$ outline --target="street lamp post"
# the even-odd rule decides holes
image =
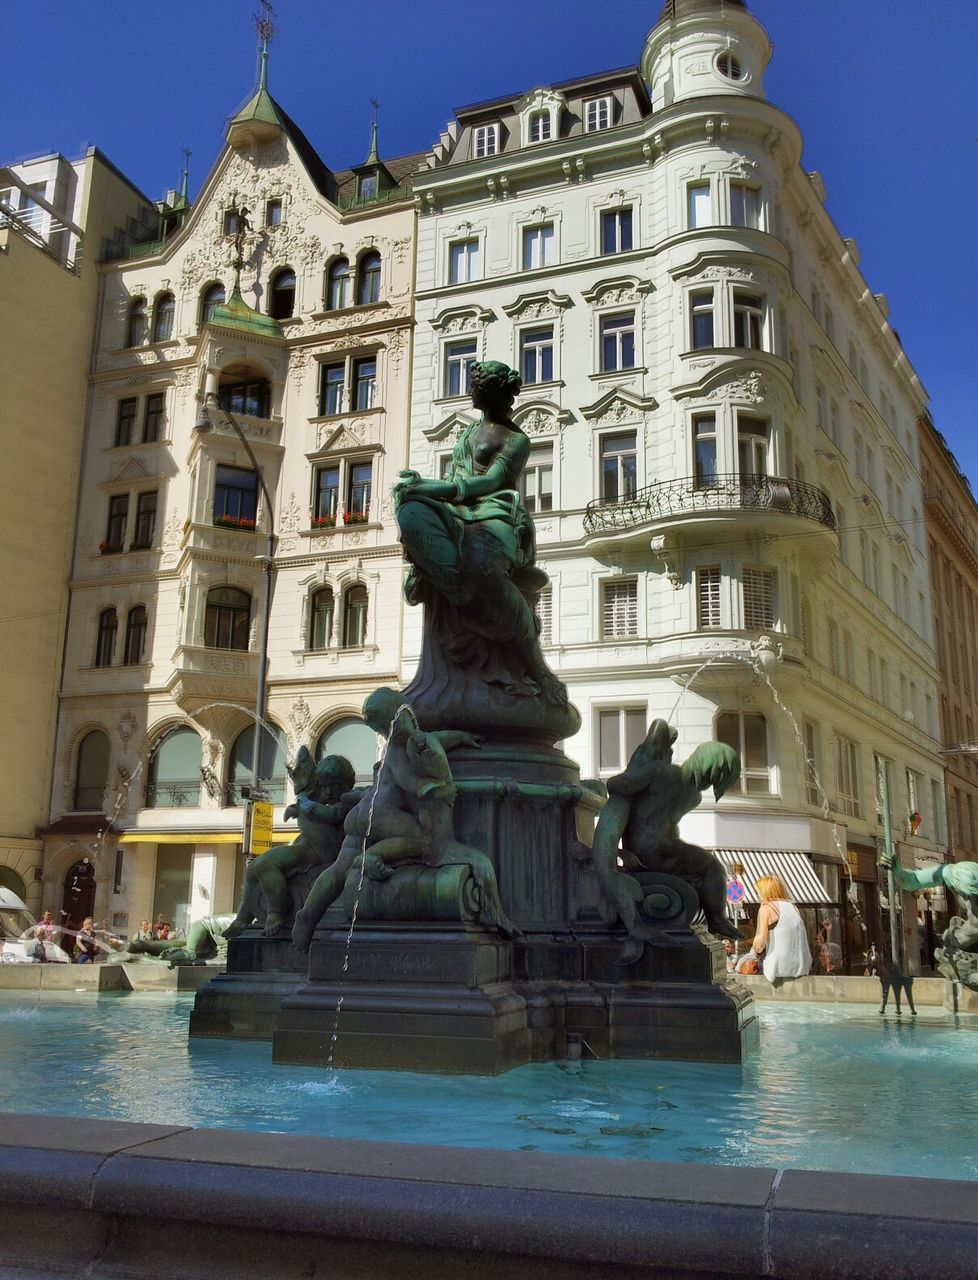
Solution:
[[[267,655],[273,585],[275,532],[273,503],[265,482],[264,475],[251,446],[234,415],[222,407],[214,391],[207,391],[195,424],[195,430],[204,434],[212,428],[208,406],[213,406],[232,429],[242,445],[257,476],[265,506],[268,524],[266,554],[255,558],[263,561],[264,579],[258,638],[258,674],[256,696],[256,720],[252,744],[250,797],[245,812],[244,840],[246,856],[251,854],[251,801],[264,795],[260,779],[261,733],[265,723],[267,696]]]

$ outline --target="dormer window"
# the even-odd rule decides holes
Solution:
[[[536,111],[529,117],[529,142],[538,143],[550,140],[552,136],[551,114],[547,111]]]
[[[376,198],[378,191],[378,175],[375,173],[360,176],[358,186],[358,195],[361,200],[368,200]]]
[[[499,150],[499,122],[477,127],[473,130],[473,156],[477,159],[496,155]]]
[[[608,95],[587,100],[584,104],[584,124],[586,132],[600,131],[611,127],[612,121],[612,95]]]

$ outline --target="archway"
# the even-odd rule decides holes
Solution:
[[[27,889],[25,883],[18,873],[9,867],[0,865],[0,888],[6,889],[18,896],[22,901],[26,902]]]

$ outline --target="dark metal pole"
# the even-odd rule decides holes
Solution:
[[[879,760],[880,792],[883,810],[884,844],[887,857],[887,890],[890,906],[890,929],[891,963],[903,970],[901,938],[897,914],[897,887],[893,868],[895,855],[890,818],[888,786],[888,770],[885,760]]]

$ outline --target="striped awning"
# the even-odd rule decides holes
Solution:
[[[743,850],[717,849],[716,853],[723,863],[729,877],[740,881],[745,891],[744,901],[753,904],[760,902],[754,886],[762,876],[776,875],[787,888],[791,901],[798,905],[832,905],[833,901],[815,872],[808,854],[803,852],[775,850]],[[734,873],[734,866],[742,869]]]

